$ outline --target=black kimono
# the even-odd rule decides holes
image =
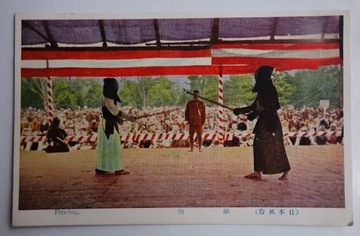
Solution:
[[[256,81],[257,84],[252,91],[257,92],[257,96],[254,102],[250,106],[242,108],[235,108],[233,112],[236,115],[243,114],[247,114],[249,120],[258,119],[254,128],[253,133],[255,134],[253,146],[254,164],[254,171],[261,172],[264,174],[275,174],[285,172],[290,170],[290,166],[285,149],[283,138],[283,133],[280,120],[278,116],[277,111],[280,107],[278,96],[276,89],[269,76],[269,79],[259,83],[259,77]]]
[[[47,133],[46,138],[47,136],[47,141],[49,145],[45,150],[45,152],[49,153],[60,152],[70,152],[69,148],[67,144],[64,140],[67,136],[67,135],[66,131],[60,128],[59,125],[60,121],[56,118],[55,118]]]

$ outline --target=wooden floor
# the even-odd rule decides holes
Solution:
[[[72,151],[68,153],[47,154],[42,151],[20,151],[20,161],[18,199],[18,210],[58,209],[130,208],[207,207],[300,207],[323,208],[343,208],[345,204],[344,181],[344,150],[342,145],[331,145],[327,146],[287,146],[287,153],[292,168],[289,180],[285,181],[278,181],[279,175],[264,175],[261,181],[248,180],[242,177],[253,171],[252,147],[206,148],[202,152],[195,151],[191,153],[186,149],[182,148],[168,149],[123,149],[124,161],[124,168],[131,173],[122,177],[111,174],[104,176],[95,175],[96,157],[96,150],[90,150]]]

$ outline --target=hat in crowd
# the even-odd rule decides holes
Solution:
[[[259,67],[258,68],[255,73],[255,85],[252,91],[255,92],[257,92],[261,90],[265,87],[270,83],[271,83],[271,76],[274,70],[274,68],[273,67],[264,65]]]
[[[114,78],[106,78],[102,81],[104,81],[103,91],[103,95],[108,98],[113,99],[118,102],[122,102],[121,101],[118,95],[119,85],[118,81]]]
[[[59,127],[60,123],[60,119],[57,117],[56,116],[53,120],[52,125],[54,127]]]
[[[242,114],[240,115],[239,116],[240,120],[245,121],[247,120],[247,116],[246,116]]]

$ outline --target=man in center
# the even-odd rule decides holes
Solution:
[[[196,131],[198,145],[200,153],[202,150],[202,138],[203,126],[205,122],[206,117],[205,108],[205,103],[199,100],[200,93],[198,90],[194,90],[193,95],[193,100],[189,101],[186,106],[185,115],[185,120],[188,122],[189,126],[190,151],[191,152],[192,152],[194,148],[194,135]]]

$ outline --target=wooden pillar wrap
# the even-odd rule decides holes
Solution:
[[[52,80],[50,76],[47,77],[47,82],[46,86],[47,90],[46,92],[47,96],[47,104],[46,108],[48,120],[49,123],[51,124],[54,117],[54,108],[53,101],[52,84]]]
[[[218,138],[219,146],[223,146],[223,144],[225,140],[225,121],[224,116],[223,107],[219,106],[218,109]],[[222,75],[219,75],[218,78],[218,103],[223,105],[223,79]]]

